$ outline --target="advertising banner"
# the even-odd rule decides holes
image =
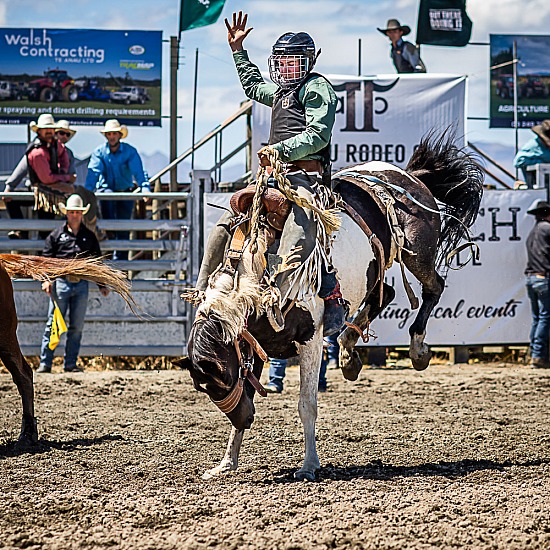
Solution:
[[[491,62],[490,85],[490,128],[514,128],[514,88],[513,67],[511,63],[513,59],[513,45],[515,40],[519,62],[517,65],[517,115],[519,128],[529,128],[550,117],[550,36],[538,35],[490,35],[490,56]]]
[[[126,125],[161,126],[161,61],[162,31],[115,31],[111,30],[2,28],[0,32],[0,124],[25,124],[36,119],[42,113],[51,112],[56,119],[67,119],[74,125],[99,125],[114,117]]]
[[[526,293],[524,272],[527,259],[525,241],[536,220],[526,212],[535,199],[545,199],[545,191],[506,191],[485,191],[479,216],[471,232],[480,250],[479,261],[471,262],[461,270],[448,272],[445,290],[428,323],[426,341],[431,345],[521,344],[528,343],[531,318],[529,301]],[[395,265],[386,273],[386,281],[396,289],[396,298],[371,326],[377,336],[369,345],[392,346],[409,344],[408,328],[416,317],[416,311],[412,311],[403,286],[399,265]],[[421,289],[412,275],[407,276],[417,296],[421,298]],[[460,261],[466,260],[466,252],[460,254]]]
[[[331,154],[334,170],[353,164],[375,160],[385,161],[404,167],[422,137],[433,129],[439,134],[449,127],[455,128],[458,140],[462,140],[465,133],[465,107],[466,77],[457,75],[415,74],[397,75],[393,74],[368,77],[357,77],[327,76],[334,86],[338,99],[338,106],[331,147]],[[253,151],[257,151],[268,142],[272,109],[254,102],[252,130]]]
[[[446,279],[446,287],[428,322],[426,340],[428,344],[438,346],[500,344],[528,344],[531,320],[529,300],[526,293],[524,271],[527,260],[525,242],[536,218],[525,213],[536,199],[546,199],[546,191],[532,190],[485,191],[479,216],[472,230],[473,237],[480,250],[479,260],[470,263],[461,270],[449,270]],[[375,334],[367,346],[409,346],[409,329],[418,311],[412,310],[404,289],[399,265],[395,263],[386,273],[385,281],[396,289],[396,298],[370,326],[370,332]],[[207,204],[228,207],[230,194],[206,194],[205,198],[204,223],[205,238],[220,217],[220,210]],[[407,277],[417,297],[421,299],[421,289],[414,276],[407,272]],[[467,259],[467,252],[462,252],[459,257],[461,263]]]

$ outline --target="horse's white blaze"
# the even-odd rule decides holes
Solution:
[[[367,285],[367,276],[366,271],[369,263],[376,258],[370,242],[365,234],[346,214],[342,214],[342,225],[336,235],[332,251],[333,264],[337,271],[337,276],[340,282],[341,290],[345,299],[350,302],[350,315],[356,312],[365,296]]]

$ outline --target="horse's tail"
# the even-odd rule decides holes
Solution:
[[[103,286],[119,294],[126,302],[134,314],[138,315],[139,308],[130,292],[130,284],[124,273],[108,266],[99,258],[85,258],[63,259],[13,254],[0,254],[0,261],[11,278],[20,277],[44,281],[66,276],[72,276],[91,281]]]
[[[477,217],[483,192],[484,173],[473,155],[455,145],[455,132],[446,131],[437,139],[433,132],[423,138],[408,163],[406,171],[420,180],[425,184],[436,199],[445,205],[443,212],[449,215],[443,215],[442,226],[439,244],[438,266],[444,262],[449,252],[453,250],[463,238],[469,237],[466,228],[471,227]]]

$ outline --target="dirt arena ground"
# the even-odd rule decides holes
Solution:
[[[407,368],[365,368],[356,384],[343,381],[339,371],[329,371],[329,392],[320,395],[318,446],[322,465],[317,482],[294,482],[293,473],[302,460],[303,438],[297,412],[298,368],[289,368],[285,393],[257,400],[258,418],[244,442],[239,471],[216,481],[202,482],[202,471],[217,464],[223,454],[230,425],[205,396],[193,390],[188,373],[177,371],[113,371],[35,376],[41,446],[33,453],[19,453],[13,447],[20,423],[19,398],[8,374],[0,373],[0,548],[137,548],[141,549],[250,548],[304,549],[315,548],[550,548],[550,371],[511,365],[482,364],[460,366],[432,366],[422,374]]]

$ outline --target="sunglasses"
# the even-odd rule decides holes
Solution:
[[[71,135],[71,133],[70,132],[60,131],[55,132],[59,135],[67,137],[70,137]]]

